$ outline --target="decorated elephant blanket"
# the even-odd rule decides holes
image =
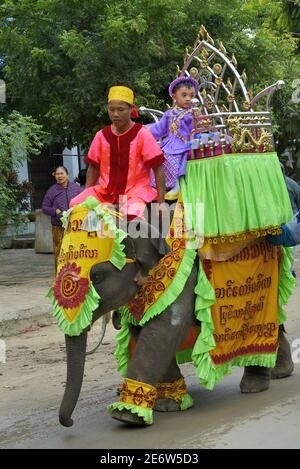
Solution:
[[[264,354],[267,361],[271,367],[277,348],[278,314],[278,293],[281,253],[281,247],[275,248],[265,241],[265,237],[253,242],[239,253],[226,261],[222,262],[210,260],[204,260],[202,264],[205,274],[215,292],[215,302],[211,307],[211,312],[214,325],[214,339],[216,344],[210,353],[212,360],[215,365],[225,364],[236,357],[243,357],[253,355],[259,355],[259,362]]]
[[[204,238],[198,250],[199,259],[198,280],[195,290],[195,324],[177,351],[177,363],[193,362],[200,382],[208,389],[213,389],[216,383],[231,371],[232,366],[254,366],[275,367],[278,345],[278,327],[286,318],[283,308],[292,293],[295,282],[291,272],[292,256],[290,248],[273,247],[268,243],[266,235],[280,231],[280,226],[292,217],[289,199],[276,154],[272,153],[229,155],[188,162],[185,177],[181,179],[182,201],[182,215],[188,206],[189,216],[182,222],[186,227],[184,232],[194,232],[199,239]],[[134,339],[130,334],[129,324],[142,325],[161,312],[180,294],[192,268],[195,258],[193,249],[188,249],[182,242],[182,249],[175,250],[182,260],[174,258],[172,253],[150,272],[149,281],[135,300],[122,309],[122,329],[119,334],[116,354],[121,374],[126,375],[127,364],[134,349]],[[199,221],[199,209],[203,205],[204,219]],[[177,240],[172,246],[172,250],[181,243]],[[169,280],[161,282],[161,277]]]
[[[278,325],[283,323],[286,318],[283,308],[293,290],[294,280],[290,272],[291,262],[291,250],[272,246],[263,238],[253,242],[239,253],[226,261],[203,260],[199,262],[197,285],[195,289],[195,325],[191,328],[187,337],[179,347],[176,355],[178,363],[194,362],[199,380],[206,388],[213,389],[214,385],[231,371],[232,366],[258,366],[275,367],[278,344]],[[149,281],[133,302],[122,308],[122,329],[119,334],[116,355],[121,373],[126,375],[127,363],[135,349],[135,339],[130,334],[129,324],[142,325],[161,312],[177,298],[184,286],[184,276],[188,276],[193,264],[193,256],[184,259],[184,250],[177,249],[177,253],[181,258],[181,262],[175,259],[174,266],[179,263],[179,274],[177,288],[175,271],[170,266],[174,253],[169,255],[167,265],[165,259],[161,261],[160,266],[150,273]],[[168,275],[168,271],[173,276],[174,286],[173,291]]]
[[[196,289],[195,315],[201,323],[201,331],[195,343],[182,357],[178,357],[180,362],[188,361],[188,353],[195,364],[198,376],[202,384],[209,389],[213,388],[216,383],[231,371],[232,366],[255,366],[274,367],[276,363],[278,343],[278,325],[282,324],[286,318],[283,307],[288,301],[294,286],[294,280],[290,272],[291,264],[291,250],[271,246],[263,237],[249,245],[236,255],[226,261],[202,260],[199,265],[198,282]]]
[[[78,335],[92,323],[93,312],[99,305],[100,297],[96,291],[90,279],[91,268],[97,263],[110,261],[117,269],[121,270],[126,262],[132,262],[125,257],[123,239],[128,235],[116,226],[109,210],[103,206],[93,197],[89,197],[84,203],[71,209],[64,213],[63,223],[65,231],[59,256],[57,274],[52,287],[47,295],[52,301],[55,316],[59,327],[67,335]]]

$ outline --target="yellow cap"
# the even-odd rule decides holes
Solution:
[[[108,96],[108,102],[112,101],[113,100],[118,100],[123,101],[131,105],[133,105],[134,101],[134,94],[132,90],[130,88],[122,86],[114,86],[110,88]]]

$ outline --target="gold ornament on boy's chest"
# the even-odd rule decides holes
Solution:
[[[177,124],[175,123],[173,123],[170,125],[170,129],[172,133],[175,133],[177,130]]]

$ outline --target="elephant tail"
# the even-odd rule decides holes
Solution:
[[[87,329],[78,336],[65,336],[66,349],[67,355],[67,380],[64,395],[61,404],[59,414],[59,420],[60,424],[66,427],[69,427],[73,425],[73,420],[71,417],[78,400],[81,389],[83,379],[85,363],[87,336]]]

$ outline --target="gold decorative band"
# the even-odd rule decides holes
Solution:
[[[277,227],[272,227],[264,229],[259,229],[251,231],[230,235],[211,237],[206,237],[204,240],[210,244],[229,243],[239,242],[249,240],[266,236],[271,234],[274,235],[279,235],[283,232],[279,226]]]
[[[121,388],[120,401],[124,403],[131,404],[144,408],[148,409],[152,409],[154,405],[157,395],[157,391],[155,387],[145,383],[126,378]]]
[[[183,377],[180,377],[179,379],[173,382],[169,383],[159,383],[157,386],[157,399],[162,398],[168,398],[174,400],[179,403],[181,402],[184,396],[187,392],[185,381]]]

